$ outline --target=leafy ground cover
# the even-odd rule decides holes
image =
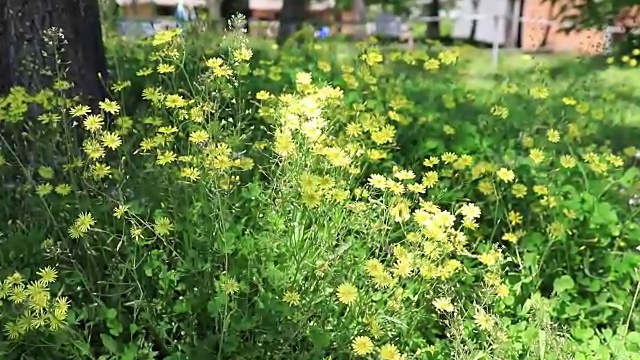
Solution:
[[[165,32],[145,41],[107,40],[114,76],[110,96],[95,109],[65,96],[64,71],[52,89],[31,95],[19,87],[0,100],[2,200],[1,302],[3,334],[0,351],[8,359],[412,359],[639,359],[640,343],[637,304],[640,265],[635,134],[633,69],[600,67],[577,60],[504,58],[499,74],[486,72],[486,54],[464,48],[424,48],[408,51],[363,44],[346,52],[344,44],[315,41],[303,33],[280,50],[263,43],[252,44],[240,33],[229,34],[218,47],[209,37]]]

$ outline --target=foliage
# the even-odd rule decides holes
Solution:
[[[618,20],[629,15],[633,18],[637,17],[638,11],[633,6],[637,6],[637,2],[630,0],[606,0],[602,1],[596,0],[572,0],[565,3],[561,3],[556,0],[545,0],[549,3],[557,7],[559,11],[558,15],[562,20],[571,22],[573,25],[570,29],[575,30],[590,28],[601,28],[608,25],[613,24]]]
[[[251,45],[241,33],[230,33],[217,48],[206,35],[186,37],[171,30],[147,40],[110,39],[107,43],[117,80],[110,85],[111,95],[95,110],[65,96],[64,72],[53,88],[33,95],[18,87],[0,101],[2,199],[2,290],[3,358],[176,359],[320,359],[324,358],[437,359],[637,359],[639,346],[637,303],[640,230],[637,225],[635,147],[619,151],[609,143],[607,115],[617,106],[611,94],[597,92],[582,83],[560,88],[542,66],[522,78],[497,78],[493,93],[474,89],[464,83],[466,49],[433,47],[410,52],[384,49],[370,42],[353,49],[336,42],[316,42],[304,31],[281,49]],[[57,328],[39,321],[45,314],[68,324]],[[35,302],[33,286],[38,287],[47,301]],[[18,296],[31,285],[26,301]]]
[[[614,64],[625,67],[629,67],[634,68],[638,66],[638,61],[640,61],[640,35],[636,34],[632,34],[627,37],[626,41],[618,45],[614,50],[613,54],[607,58],[607,64]]]

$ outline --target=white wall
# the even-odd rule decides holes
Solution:
[[[453,21],[452,37],[455,39],[468,39],[471,32],[472,22],[470,19],[458,18]],[[456,2],[457,6],[455,8],[456,13],[458,13],[462,16],[468,15],[474,13],[472,4],[472,0],[459,0]]]
[[[519,17],[519,0],[515,0],[514,14],[507,14],[509,7],[509,0],[478,0],[477,10],[474,11],[472,0],[458,0],[455,10],[460,16],[479,15],[483,16],[481,19],[477,20],[475,37],[473,40],[492,44],[496,38],[500,45],[504,44],[506,37],[506,23],[503,17],[498,23],[498,28],[496,28],[496,23],[493,15],[510,16]],[[458,39],[468,39],[471,33],[472,19],[456,19],[454,22],[452,37]],[[513,30],[517,31],[517,27]]]
[[[504,44],[505,38],[504,21],[500,21],[498,25],[500,29],[496,29],[496,23],[495,19],[492,15],[498,14],[501,15],[505,15],[507,10],[507,0],[480,0],[478,8],[478,13],[488,16],[477,22],[476,35],[474,40],[487,43],[492,43],[496,38],[499,44]]]

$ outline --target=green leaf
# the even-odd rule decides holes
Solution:
[[[117,316],[117,312],[115,309],[111,308],[110,308],[106,310],[105,314],[105,318],[108,320],[115,319]]]
[[[504,298],[503,302],[506,306],[510,306],[514,304],[515,302],[515,298],[511,295],[510,295],[505,298]]]
[[[545,358],[546,350],[546,345],[547,335],[545,331],[544,330],[540,330],[538,331],[539,349],[539,359],[543,359]]]
[[[596,201],[595,197],[589,193],[584,193],[582,194],[583,204],[583,209],[586,211],[591,211],[595,205]]]
[[[131,323],[129,326],[129,330],[132,336],[133,335],[139,330],[138,324],[137,326],[135,323]]]
[[[219,311],[223,308],[224,303],[225,299],[221,296],[216,296],[207,303],[207,310],[210,315],[217,315]]]
[[[611,204],[604,202],[595,204],[594,212],[592,217],[591,222],[597,224],[614,224],[618,222],[617,214]]]
[[[309,337],[313,345],[318,349],[324,349],[331,344],[331,339],[327,332],[320,329],[316,327],[312,327],[309,333]]]
[[[115,319],[111,319],[107,321],[107,327],[109,328],[109,332],[114,336],[116,336],[120,335],[123,329],[123,325],[117,320]]]
[[[110,336],[106,334],[100,334],[100,337],[103,345],[111,354],[115,355],[119,354],[119,351],[117,342]]]
[[[630,187],[635,181],[638,178],[639,174],[639,170],[635,167],[630,167],[618,181],[620,183],[624,186],[626,187]]]
[[[640,333],[635,331],[634,331],[627,333],[626,340],[631,344],[632,344],[640,346]]]
[[[581,308],[580,305],[577,304],[572,302],[572,303],[567,306],[565,310],[566,315],[570,317],[572,317],[577,316],[580,312]]]
[[[560,294],[572,289],[575,287],[575,283],[573,279],[568,275],[564,275],[560,277],[555,279],[553,285],[554,291],[556,294]]]
[[[440,148],[442,146],[442,142],[438,140],[429,138],[422,142],[422,148],[425,150],[432,150]]]
[[[135,360],[139,350],[136,344],[132,344],[128,346],[127,346],[120,359],[121,360]]]
[[[592,328],[588,327],[580,327],[572,330],[573,336],[578,339],[584,341],[585,341],[592,338],[595,334],[594,330]]]

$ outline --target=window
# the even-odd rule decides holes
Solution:
[[[176,10],[175,6],[162,6],[158,5],[157,7],[156,5],[156,15],[159,16],[174,16]]]

